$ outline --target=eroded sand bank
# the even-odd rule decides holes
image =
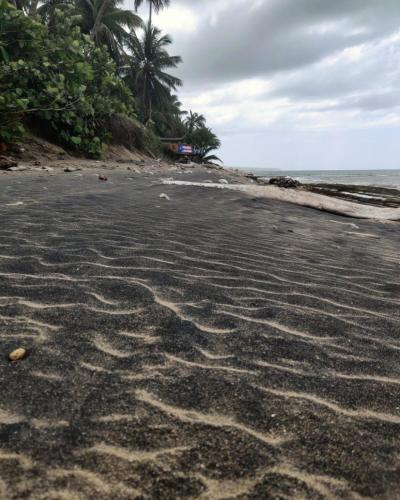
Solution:
[[[326,196],[297,189],[284,189],[273,186],[257,186],[249,184],[232,184],[210,183],[167,180],[163,183],[172,185],[205,187],[209,188],[228,189],[243,192],[253,196],[287,202],[302,206],[316,209],[340,215],[361,219],[367,219],[395,221],[400,221],[400,209],[377,207],[355,203],[340,199]]]

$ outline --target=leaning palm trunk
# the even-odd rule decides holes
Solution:
[[[153,115],[152,108],[152,99],[150,93],[149,95],[149,104],[148,123],[151,123],[152,119],[152,113]]]
[[[110,0],[103,0],[103,1],[98,12],[97,13],[93,27],[90,32],[90,35],[92,40],[96,40],[99,28],[102,22],[103,17],[107,9],[110,2]]]

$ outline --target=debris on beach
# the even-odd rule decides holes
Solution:
[[[6,204],[6,206],[11,206],[9,207],[16,206],[24,205],[24,202],[20,201],[17,202]]]
[[[163,192],[160,196],[161,199],[166,199],[164,200],[170,201],[170,197],[166,194],[164,193]]]
[[[128,171],[131,171],[135,173],[135,174],[139,174],[141,173],[139,169],[129,166],[127,168]]]
[[[108,181],[108,178],[107,177],[103,175],[99,175],[98,179],[101,181]]]
[[[366,238],[381,239],[381,236],[375,234],[367,233],[360,233],[352,231],[346,231],[346,234],[362,238]]]
[[[213,164],[211,163],[207,163],[209,164],[204,164],[202,165],[208,169],[213,170],[223,170],[223,167],[220,165]]]
[[[250,172],[248,173],[247,173],[244,175],[245,177],[253,180],[257,180],[258,179],[258,175],[257,177],[254,173]]]
[[[7,171],[16,172],[20,172],[28,170],[28,167],[24,166],[15,166],[8,168]]]
[[[2,155],[1,157],[0,155],[0,169],[3,170],[8,170],[10,169],[18,166],[18,162],[13,159]]]
[[[21,360],[25,358],[27,354],[27,350],[23,348],[17,348],[8,355],[9,360],[13,362]]]
[[[64,167],[64,172],[70,173],[75,172],[81,170],[81,168],[79,167],[69,166],[65,168]]]
[[[278,187],[287,189],[300,187],[300,182],[290,177],[286,176],[277,176],[275,177],[270,178],[269,183],[269,184],[274,185]]]
[[[332,220],[328,221],[334,223],[348,226],[354,229],[361,229],[356,224],[352,223],[343,222],[339,221]]]

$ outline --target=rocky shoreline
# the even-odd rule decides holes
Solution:
[[[238,169],[233,169],[211,164],[201,165],[193,163],[186,164],[173,162],[163,159],[154,160],[139,154],[119,150],[114,152],[114,158],[107,160],[91,160],[66,156],[58,151],[56,159],[54,154],[45,157],[36,155],[36,159],[16,161],[13,157],[0,156],[0,174],[32,174],[53,175],[61,173],[65,173],[98,172],[99,180],[108,180],[101,172],[124,171],[150,176],[157,176],[162,179],[177,180],[181,181],[183,175],[196,173],[205,177],[200,182],[211,182],[207,177],[208,173],[218,171],[224,177],[223,182],[230,184],[238,184],[258,186],[273,186],[284,190],[321,195],[327,199],[331,198],[357,204],[392,209],[400,209],[400,190],[367,186],[332,184],[301,184],[293,179],[285,177],[264,178]],[[289,202],[295,198],[306,199],[306,194],[298,196],[289,194],[286,198]],[[320,203],[322,210],[326,206],[333,206],[329,203]]]

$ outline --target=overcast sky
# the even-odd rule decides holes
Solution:
[[[400,168],[400,0],[171,0],[171,7],[155,18],[155,24],[172,35],[174,42],[171,52],[181,55],[184,61],[177,73],[185,82],[178,95],[186,108],[205,114],[210,125],[220,137],[223,144],[219,154],[227,165],[289,169],[331,169]],[[140,13],[147,18],[147,8]],[[134,0],[126,0],[130,8]]]

